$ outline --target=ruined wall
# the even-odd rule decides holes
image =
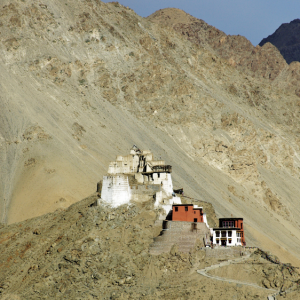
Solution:
[[[108,170],[109,175],[110,174],[131,173],[134,173],[138,171],[139,160],[139,156],[137,155],[129,155],[125,156],[117,156],[117,160],[113,162],[110,162]]]
[[[141,185],[135,184],[137,185],[130,185],[131,195],[131,200],[138,202],[143,202],[148,201],[152,199],[154,200],[154,197],[153,197],[156,193],[161,191],[161,185]]]

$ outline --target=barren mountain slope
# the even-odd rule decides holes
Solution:
[[[259,44],[261,46],[268,42],[272,44],[277,47],[282,55],[289,64],[294,61],[300,61],[300,19],[295,19],[289,23],[285,23],[281,25],[275,32],[262,40]]]
[[[280,86],[290,92],[294,92],[299,96],[300,87],[297,74],[290,69],[284,58],[277,48],[277,44],[271,42],[274,40],[265,40],[258,46],[254,47],[249,40],[244,37],[239,35],[235,36],[228,35],[216,28],[207,24],[207,23],[188,14],[181,10],[173,8],[158,10],[147,18],[151,21],[162,25],[171,27],[187,39],[197,44],[214,50],[219,55],[227,60],[233,66],[253,77],[269,79],[271,82],[283,72],[285,74],[284,79],[282,75],[280,81],[286,82]],[[296,73],[300,72],[299,66],[296,66]],[[287,80],[292,77],[291,81]]]
[[[133,143],[144,149],[151,149],[153,153],[173,166],[174,187],[183,187],[186,193],[194,198],[209,201],[213,204],[219,216],[244,216],[247,243],[269,249],[282,259],[298,265],[300,240],[298,195],[300,191],[299,132],[299,98],[267,80],[253,78],[243,73],[211,51],[186,40],[172,29],[155,24],[138,16],[131,10],[116,3],[104,4],[99,1],[31,1],[21,2],[5,0],[1,12],[1,61],[0,65],[1,107],[0,111],[1,157],[1,206],[2,220],[11,223],[48,212],[60,207],[64,208],[94,191],[97,182],[106,172],[108,164],[118,154],[126,154]]]

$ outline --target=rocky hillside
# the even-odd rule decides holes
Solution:
[[[300,290],[296,287],[300,277],[296,269],[271,263],[259,252],[254,252],[250,258],[237,264],[225,266],[209,273],[222,277],[230,282],[215,280],[200,275],[195,271],[220,262],[219,258],[205,254],[213,250],[206,251],[197,247],[189,253],[181,253],[174,247],[167,253],[155,256],[149,255],[148,250],[154,236],[158,235],[161,228],[155,226],[157,214],[150,202],[143,206],[121,206],[113,211],[105,206],[92,206],[98,195],[95,194],[65,209],[58,209],[53,213],[0,228],[0,245],[1,249],[0,268],[0,296],[2,300],[39,299],[168,299],[219,299],[224,296],[228,299],[265,299],[276,290],[290,291],[284,299],[295,299]],[[241,279],[252,286],[230,283],[231,279]]]
[[[282,260],[300,266],[299,196],[300,192],[300,132],[299,125],[300,103],[292,83],[298,71],[298,65],[287,66],[275,77],[251,75],[244,67],[239,68],[211,46],[204,45],[188,40],[174,29],[140,17],[130,9],[116,3],[105,4],[96,0],[77,1],[69,0],[62,2],[57,0],[33,1],[4,0],[1,8],[0,58],[0,159],[1,169],[0,187],[1,221],[8,223],[14,223],[68,206],[94,192],[96,184],[107,171],[108,164],[118,154],[126,154],[133,144],[150,151],[173,166],[174,188],[184,188],[186,195],[213,203],[218,217],[234,216],[244,217],[247,245],[255,245],[271,251]],[[266,45],[263,49],[276,49]]]
[[[295,61],[300,61],[300,19],[295,19],[289,23],[285,23],[280,26],[275,32],[262,40],[258,45],[262,46],[267,43],[270,43],[277,47],[280,52],[284,58],[287,62],[289,64]]]
[[[207,24],[207,23],[188,14],[181,10],[172,8],[159,10],[147,18],[154,22],[162,25],[171,27],[185,38],[194,43],[214,51],[219,56],[225,59],[234,67],[252,77],[268,79],[273,82],[277,77],[281,83],[285,81],[289,84],[284,84],[284,88],[290,92],[294,92],[299,96],[300,86],[299,81],[300,65],[296,63],[293,67],[289,67],[285,60],[285,57],[276,43],[273,43],[271,39],[265,39],[258,46],[254,47],[249,40],[242,36],[228,35],[216,28]],[[278,86],[276,80],[273,84]]]

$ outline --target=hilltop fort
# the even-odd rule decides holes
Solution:
[[[243,218],[223,218],[219,219],[219,226],[214,228],[210,228],[207,221],[207,217],[203,210],[203,208],[193,204],[183,204],[180,197],[182,190],[177,194],[174,192],[171,174],[172,170],[172,166],[166,164],[164,160],[155,160],[153,154],[148,150],[140,150],[135,144],[130,151],[130,154],[125,156],[118,155],[115,161],[110,163],[108,169],[108,173],[98,185],[98,190],[101,191],[101,198],[97,200],[98,205],[105,203],[115,208],[121,205],[136,202],[140,203],[149,201],[153,201],[153,209],[160,209],[160,214],[159,219],[162,225],[162,231],[160,235],[156,237],[150,249],[150,254],[159,254],[165,252],[169,252],[173,245],[178,245],[180,252],[189,252],[198,242],[202,247],[222,246],[245,246],[245,240],[243,222]]]
[[[108,174],[103,177],[103,181],[100,183],[101,187],[101,198],[99,201],[107,203],[114,207],[124,204],[128,204],[132,201],[139,202],[144,202],[153,199],[155,207],[160,207],[164,210],[161,217],[163,219],[172,208],[172,204],[181,204],[181,199],[174,194],[172,180],[171,176],[172,168],[170,165],[166,165],[164,160],[154,160],[153,155],[150,151],[146,150],[141,151],[135,144],[130,151],[130,155],[124,156],[118,155],[115,161],[110,163],[108,169]]]

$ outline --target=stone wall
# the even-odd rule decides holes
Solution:
[[[135,184],[137,185],[130,185],[131,199],[132,200],[138,202],[144,202],[149,200],[152,199],[154,200],[154,195],[156,195],[156,193],[161,191],[161,185],[141,185]]]
[[[130,185],[131,192],[132,196],[134,194],[148,193],[149,192],[153,194],[154,194],[159,191],[161,191],[161,185],[151,185],[153,184],[145,185],[141,185],[135,184],[137,185]]]
[[[241,246],[239,247],[214,247],[213,249],[209,247],[207,248],[205,248],[206,253],[206,257],[216,258],[222,260],[227,260],[231,258],[237,257],[248,254],[249,251],[245,250],[245,248]]]
[[[129,173],[134,173],[138,172],[138,168],[140,160],[139,156],[137,155],[129,155],[125,156],[119,156],[117,157],[117,161],[111,162],[110,162],[108,170],[109,175],[110,174]]]
[[[210,232],[205,223],[199,223],[176,221],[163,221],[163,229],[161,235],[155,238],[153,244],[151,244],[149,251],[151,255],[160,255],[158,254],[169,252],[174,244],[177,244],[179,252],[188,252],[195,246],[197,242],[202,246],[205,246],[205,240],[210,238]]]

